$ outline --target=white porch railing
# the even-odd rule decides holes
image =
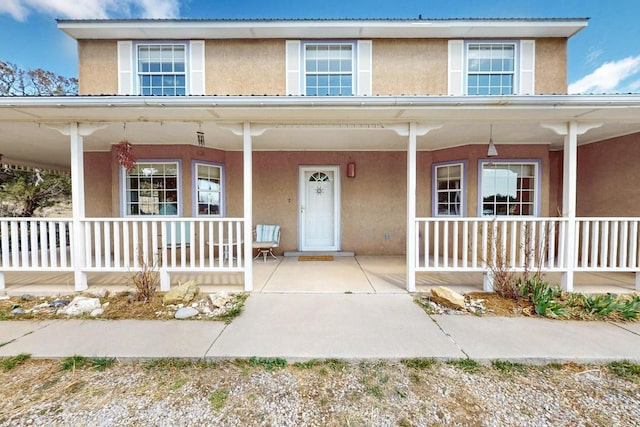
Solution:
[[[577,237],[576,252],[577,265],[575,267],[575,271],[631,272],[640,271],[640,253],[639,249],[640,241],[640,218],[578,218],[576,226]]]
[[[144,262],[149,265],[156,263],[160,269],[175,271],[243,271],[245,263],[243,252],[243,219],[234,218],[198,219],[191,218],[169,219],[92,218],[81,221],[85,238],[85,271],[125,271],[139,269]]]
[[[547,271],[565,271],[568,267],[565,261],[564,243],[566,239],[567,219],[560,218],[419,218],[416,221],[416,271],[486,271],[491,266],[501,265],[515,271],[543,269]]]
[[[72,247],[72,219],[45,219],[23,218],[0,218],[0,272],[5,271],[73,271],[71,251]]]
[[[74,223],[72,219],[14,218],[0,218],[0,289],[4,288],[4,272],[126,272],[139,270],[144,263],[157,266],[161,276],[161,290],[169,290],[169,272],[209,271],[214,272],[246,272],[246,262],[244,255],[243,219],[233,218],[199,219],[191,218],[142,219],[138,218],[93,218],[79,221],[80,230],[74,230]],[[74,232],[79,232],[83,238],[79,243],[74,240]]]

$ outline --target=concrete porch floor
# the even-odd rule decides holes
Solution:
[[[351,257],[334,257],[334,261],[299,261],[297,257],[282,257],[265,263],[261,259],[253,262],[254,274],[254,292],[261,293],[364,293],[373,294],[406,293],[406,265],[404,256],[355,256]],[[69,273],[24,273],[6,272],[5,277],[7,285],[5,290],[9,295],[74,293],[73,275]],[[635,291],[635,278],[633,273],[576,273],[574,291],[585,293],[630,293]],[[425,292],[436,286],[447,286],[460,293],[482,291],[482,273],[418,273],[417,278],[417,292]],[[176,274],[171,276],[173,285],[193,279],[199,284],[203,292],[230,291],[243,291],[243,273],[200,273]],[[132,273],[89,273],[88,280],[90,289],[106,288],[112,292],[134,289],[131,279]],[[553,284],[560,284],[560,274],[550,273],[544,278]]]

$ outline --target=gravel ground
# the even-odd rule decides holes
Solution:
[[[508,366],[509,373],[491,366],[483,366],[472,372],[459,365],[431,361],[346,363],[341,361],[327,361],[282,367],[275,360],[206,362],[166,360],[154,362],[117,363],[103,371],[88,367],[62,371],[62,361],[30,360],[0,375],[0,426],[182,426],[205,425],[228,426],[457,426],[640,426],[640,377],[637,372],[628,378],[618,377],[606,366],[553,365],[542,367]]]

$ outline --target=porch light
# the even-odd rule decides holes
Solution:
[[[356,166],[355,162],[349,162],[347,165],[347,172],[346,174],[348,178],[355,178],[356,176]]]
[[[199,126],[199,129],[196,133],[198,145],[200,147],[204,147],[205,145],[204,133],[201,128],[201,123]]]
[[[492,124],[490,124],[490,135],[488,148],[487,155],[489,157],[495,157],[499,154],[498,153],[492,138]]]

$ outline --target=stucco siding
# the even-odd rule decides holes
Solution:
[[[577,194],[577,216],[602,216],[606,217],[623,216],[637,216],[640,211],[640,188],[637,184],[640,180],[640,169],[637,164],[640,154],[640,134],[634,134],[582,146],[578,147]]]
[[[556,38],[536,39],[535,88],[536,94],[565,94],[567,91],[567,40]]]
[[[373,94],[380,95],[436,95],[447,94],[447,77],[448,57],[447,40],[425,39],[391,40],[373,40],[373,61],[372,65],[373,85]]]
[[[206,81],[205,85],[206,94],[215,95],[281,95],[285,95],[285,44],[283,40],[206,40],[205,56],[206,68],[205,75]]]
[[[85,95],[117,94],[118,90],[117,42],[112,40],[78,40],[78,58],[79,68],[78,72],[79,86],[79,95]]]

